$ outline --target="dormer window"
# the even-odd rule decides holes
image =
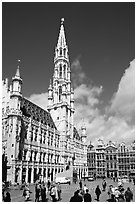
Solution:
[[[60,56],[62,56],[62,48],[60,48]]]
[[[64,56],[66,56],[66,48],[64,48],[63,52],[64,50]]]

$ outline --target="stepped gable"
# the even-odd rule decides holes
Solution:
[[[42,123],[51,127],[51,128],[55,128],[57,131],[57,129],[49,112],[48,112],[37,105],[33,103],[27,99],[26,98],[22,98],[21,105],[21,109],[24,116],[33,117],[31,118],[38,121],[42,121],[40,122]]]
[[[73,129],[73,137],[76,139],[81,141],[82,140],[80,136],[79,135],[78,131],[77,130],[75,126]]]

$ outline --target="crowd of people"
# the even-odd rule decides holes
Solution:
[[[108,199],[105,201],[112,202],[131,202],[133,199],[133,193],[129,187],[126,188],[128,189],[124,189],[124,184],[120,181],[117,182],[117,186],[109,185],[107,183],[105,179],[102,180],[102,185],[97,185],[95,189],[94,188],[94,193],[96,197],[95,199],[96,201],[100,201],[100,195],[104,193],[106,193],[107,196],[108,194]],[[62,197],[61,195],[62,193],[62,189],[60,183],[56,183],[48,181],[47,183],[41,182],[38,180],[35,184],[35,192],[34,197],[35,195],[35,202],[47,202],[49,201],[54,202],[61,201]],[[86,185],[85,183],[84,186],[81,179],[79,182],[79,186],[72,197],[70,198],[69,202],[94,202],[94,195],[90,195],[90,190]],[[24,191],[23,192],[22,196],[23,196],[25,200],[23,201],[27,201],[31,200],[30,197],[31,192],[28,184],[24,183],[21,187],[20,189]],[[10,193],[9,191],[3,191],[2,193],[3,201],[6,202],[11,202],[11,198]]]
[[[71,197],[70,202],[92,202],[92,197],[90,193],[89,194],[89,190],[87,186],[86,185],[85,183],[83,187],[82,182],[80,179],[79,185],[79,189],[78,189],[75,191],[73,196]],[[97,196],[96,200],[99,201],[100,193],[101,195],[101,191],[98,184],[95,190],[96,198]]]
[[[38,181],[35,184],[35,202],[47,202],[49,201],[56,202],[61,200],[61,193],[62,191],[60,183],[56,184],[54,183],[50,183],[50,181],[49,181],[46,183]],[[23,194],[24,198],[25,196],[25,201],[28,201],[30,199],[30,195],[31,191],[30,191],[27,183],[24,187]]]
[[[96,201],[99,201],[101,193],[106,192],[108,195],[108,199],[105,201],[112,202],[131,202],[133,199],[133,193],[129,187],[128,186],[126,191],[124,188],[122,182],[119,182],[117,187],[112,186],[114,185],[109,185],[107,188],[107,183],[105,179],[103,179],[102,185],[102,189],[98,184],[97,187],[95,189]],[[71,197],[70,202],[92,202],[92,196],[89,192],[89,190],[86,185],[82,186],[82,181],[80,181],[79,184],[79,189],[78,189],[75,191],[73,196]]]

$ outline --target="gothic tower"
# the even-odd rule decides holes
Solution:
[[[57,45],[55,49],[54,66],[53,83],[51,80],[49,85],[48,94],[48,109],[55,123],[58,130],[60,131],[62,139],[62,145],[61,147],[64,152],[68,152],[68,156],[69,157],[65,156],[65,161],[70,163],[70,159],[72,151],[73,130],[74,124],[73,120],[74,114],[74,92],[72,87],[71,86],[70,69],[70,65],[68,51],[68,47],[66,41],[64,27],[63,23],[65,21],[62,17],[59,35]]]
[[[9,130],[7,139],[7,143],[8,165],[11,167],[8,172],[8,179],[12,181],[16,180],[15,179],[15,174],[12,172],[15,172],[16,162],[18,160],[19,156],[19,142],[20,138],[21,122],[22,113],[20,109],[21,102],[22,96],[22,80],[20,76],[19,65],[18,65],[15,76],[12,79],[12,84],[10,88],[10,100],[8,114],[8,118]]]

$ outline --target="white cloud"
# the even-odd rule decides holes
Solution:
[[[72,78],[75,89],[74,88],[75,108],[74,122],[78,130],[79,130],[82,124],[83,118],[87,129],[87,136],[88,134],[87,142],[91,141],[91,142],[95,143],[99,138],[103,139],[106,144],[110,140],[118,143],[124,141],[125,143],[129,143],[133,141],[135,137],[134,119],[135,105],[135,81],[134,77],[135,67],[135,61],[131,61],[129,68],[127,68],[119,83],[117,92],[113,96],[109,107],[106,107],[106,111],[105,115],[102,115],[98,105],[99,105],[101,101],[100,99],[101,93],[106,90],[103,90],[102,86],[98,87],[92,85],[92,82],[86,75],[83,70],[78,57],[72,64]],[[48,101],[48,93],[35,94],[31,95],[28,99],[36,104],[45,109],[47,109]]]
[[[119,143],[125,141],[123,142],[129,143],[133,141],[135,136],[135,131],[134,126],[130,126],[126,121],[121,118],[115,117],[116,116],[112,116],[105,118],[105,116],[99,116],[95,117],[92,123],[87,123],[87,131],[88,137],[87,142],[89,143],[90,139],[93,143],[96,143],[99,138],[104,139],[102,140],[106,143],[110,140]]]
[[[31,101],[42,108],[46,110],[47,110],[48,100],[48,92],[44,93],[38,94],[33,94],[27,99]]]
[[[135,60],[133,60],[130,64],[130,66],[126,69],[124,74],[119,84],[117,92],[114,95],[111,102],[110,112],[115,113],[119,116],[124,118],[125,120],[130,121],[128,122],[134,121],[135,113]]]
[[[130,63],[130,67],[126,70],[123,76],[120,81],[118,90],[113,97],[110,104],[109,109],[107,106],[105,115],[101,115],[101,112],[97,105],[100,103],[100,96],[103,90],[101,85],[100,87],[92,86],[90,80],[82,81],[83,83],[80,84],[80,80],[75,88],[74,92],[75,102],[75,111],[74,120],[79,130],[82,124],[83,118],[87,129],[87,136],[88,134],[87,142],[91,141],[91,142],[95,143],[100,138],[107,142],[111,140],[118,143],[123,141],[128,143],[133,141],[135,137],[135,132],[134,123],[127,123],[134,118],[134,111],[135,113],[134,104],[135,103],[134,96],[135,83],[134,76],[134,61]],[[79,70],[83,73],[81,65],[77,58],[77,63],[75,63],[75,70]],[[85,74],[85,79],[87,79],[87,77]],[[74,78],[75,79],[76,75]]]
[[[74,60],[71,66],[72,74],[71,75],[72,81],[74,88],[75,88],[83,83],[84,83],[84,82],[87,78],[85,73],[83,72],[82,67],[79,60],[80,57],[78,57],[78,58]]]

